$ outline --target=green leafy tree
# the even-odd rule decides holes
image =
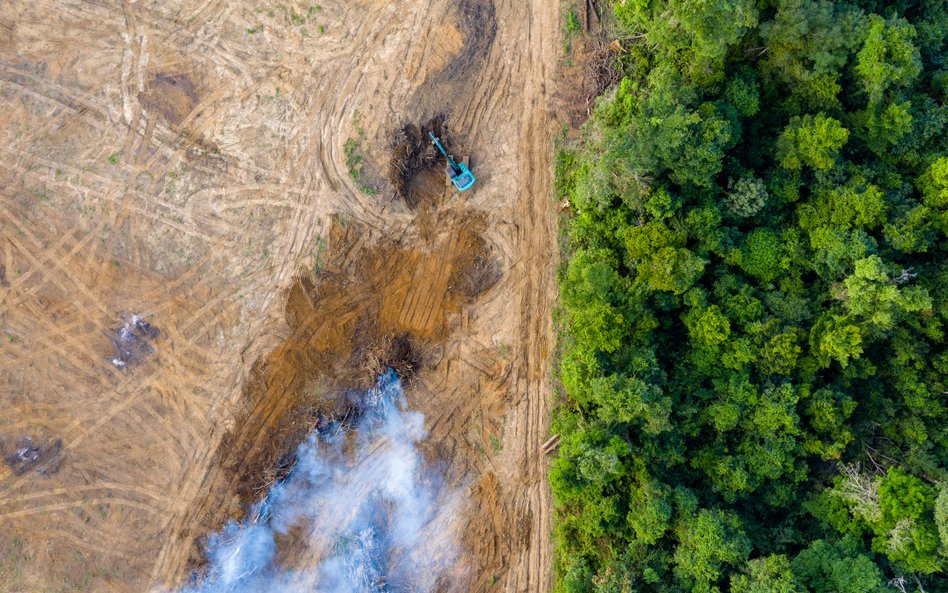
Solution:
[[[786,556],[780,555],[772,555],[765,558],[754,559],[748,562],[745,573],[732,576],[731,581],[731,593],[805,593],[798,585],[790,567],[790,563]]]
[[[922,194],[922,203],[931,210],[931,220],[934,227],[941,230],[942,234],[948,237],[948,156],[942,156],[936,160],[924,174],[917,180],[917,185]]]
[[[806,229],[847,230],[853,228],[876,229],[885,222],[889,206],[881,189],[873,184],[867,183],[863,176],[854,176],[845,185],[819,188],[812,199],[797,207],[800,218],[800,226]]]
[[[826,460],[839,460],[847,446],[854,441],[855,436],[849,424],[852,415],[858,406],[856,402],[849,394],[837,389],[823,388],[817,390],[805,399],[804,412],[812,431],[807,437],[806,448]]]
[[[646,262],[638,268],[640,276],[652,290],[669,292],[675,294],[681,294],[688,290],[702,274],[707,263],[687,249],[666,247],[658,251]]]
[[[777,153],[782,167],[793,170],[807,166],[818,171],[833,167],[839,154],[840,149],[849,139],[849,131],[838,121],[821,113],[815,116],[793,117],[777,142]]]
[[[572,258],[566,271],[566,277],[571,288],[562,295],[565,304],[570,307],[577,338],[582,343],[596,346],[599,350],[612,351],[619,348],[625,331],[621,312],[615,305],[621,293],[619,276],[608,260],[608,253],[601,250],[580,252]]]
[[[858,33],[863,27],[864,17],[860,11],[846,3],[824,2],[813,0],[779,0],[776,4],[777,12],[773,19],[763,22],[760,27],[760,33],[766,48],[761,65],[765,80],[772,84],[779,83],[779,87],[770,90],[789,95],[788,105],[793,115],[809,110],[837,109],[839,105],[837,97],[841,90],[840,80],[843,68],[850,58],[850,54],[859,46],[861,39]]]
[[[780,267],[782,252],[780,236],[775,232],[766,228],[753,230],[747,235],[741,249],[742,256],[740,266],[746,273],[764,282],[772,282],[780,273]]]
[[[880,520],[872,526],[876,536],[873,545],[874,549],[885,554],[893,561],[911,571],[930,573],[940,570],[940,562],[936,554],[939,538],[933,515],[935,496],[933,490],[918,478],[905,473],[898,468],[890,468],[879,484],[879,498],[882,514]]]
[[[886,224],[884,228],[884,236],[887,243],[896,250],[905,253],[922,253],[928,251],[932,246],[935,239],[935,232],[933,223],[936,217],[930,208],[926,206],[918,205],[906,211]]]
[[[882,593],[885,589],[885,582],[882,571],[870,558],[859,550],[859,546],[852,538],[835,543],[819,539],[797,555],[792,562],[792,571],[800,583],[813,593]]]
[[[756,75],[751,71],[745,71],[744,76],[732,78],[728,81],[725,89],[724,96],[728,103],[736,109],[742,116],[747,117],[756,115],[760,109],[760,90]]]
[[[866,113],[866,129],[867,143],[872,151],[879,155],[890,149],[912,133],[912,126],[914,118],[911,112],[911,104],[908,100],[900,103],[892,102],[885,106],[870,106]]]
[[[879,103],[889,88],[900,89],[910,86],[920,74],[922,67],[919,51],[912,41],[916,38],[915,28],[903,18],[895,18],[888,21],[877,15],[870,15],[869,20],[869,30],[862,49],[858,52],[855,72],[862,81],[871,103]]]
[[[654,544],[662,538],[671,525],[672,508],[669,489],[665,486],[652,482],[633,489],[630,499],[629,512],[626,519],[637,541],[647,544]]]
[[[767,202],[768,194],[765,182],[757,177],[748,175],[741,178],[731,185],[725,201],[726,209],[734,216],[744,218],[753,216],[762,210]]]
[[[757,13],[755,3],[748,0],[725,0],[721,2],[708,2],[700,0],[671,0],[669,7],[683,30],[691,39],[691,48],[700,56],[715,58],[723,56],[729,46],[737,42],[746,31],[757,24]]]
[[[694,309],[685,319],[692,340],[698,348],[714,349],[726,341],[730,333],[730,322],[717,305],[712,305],[704,309]]]
[[[769,374],[787,375],[791,374],[802,351],[797,333],[793,328],[786,332],[774,335],[766,342],[760,352],[759,361],[760,370]]]
[[[918,185],[923,195],[923,203],[932,208],[940,209],[943,208],[948,208],[948,156],[944,156],[937,159],[919,180]]]
[[[751,549],[750,543],[742,528],[738,518],[735,514],[715,509],[701,509],[696,516],[683,518],[677,529],[679,542],[674,554],[675,574],[685,589],[698,593],[707,593],[717,590],[714,584],[721,576],[722,569],[725,564],[739,565],[747,558]]]
[[[843,281],[845,305],[851,319],[858,319],[867,327],[884,331],[891,330],[900,317],[907,313],[914,313],[932,309],[932,300],[925,290],[919,287],[900,288],[893,282],[883,261],[879,256],[873,256],[857,261],[853,274]]]
[[[833,359],[838,361],[843,368],[847,367],[851,360],[859,359],[864,351],[863,346],[864,340],[863,333],[860,327],[849,321],[846,317],[834,315],[824,316],[812,327],[810,339],[812,350],[818,357],[823,367],[828,367]]]
[[[629,152],[650,158],[653,168],[660,171],[669,171],[669,177],[678,184],[689,183],[700,186],[709,186],[711,177],[721,170],[724,148],[732,139],[731,125],[711,103],[703,103],[695,107],[690,93],[675,73],[658,69],[650,75],[649,84],[652,91],[642,105],[641,118],[634,127],[626,147]]]
[[[626,377],[619,374],[607,377],[597,377],[590,382],[590,400],[599,405],[605,415],[617,422],[640,425],[647,432],[657,434],[669,428],[669,419],[671,412],[671,401],[653,381],[649,382],[637,377]],[[646,371],[643,376],[650,379],[654,378]]]
[[[934,509],[934,516],[941,543],[941,547],[940,552],[942,556],[948,557],[948,485],[943,483],[940,486]]]

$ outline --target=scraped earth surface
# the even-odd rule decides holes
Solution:
[[[281,4],[221,0],[93,2],[41,0],[0,5],[0,407],[0,591],[148,591],[177,586],[201,570],[204,538],[238,516],[291,466],[294,443],[323,418],[345,416],[344,392],[367,385],[380,367],[395,366],[407,377],[409,405],[425,414],[427,458],[446,465],[449,479],[468,494],[459,540],[464,551],[455,576],[458,590],[528,592],[550,589],[550,501],[540,449],[548,434],[550,325],[555,245],[555,205],[550,196],[552,120],[549,111],[560,45],[556,7],[540,0],[357,0]],[[391,180],[404,128],[438,120],[455,156],[468,160],[479,179],[474,189],[459,196],[429,159],[419,159],[402,184]]]

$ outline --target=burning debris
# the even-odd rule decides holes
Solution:
[[[114,366],[121,369],[140,362],[155,351],[152,343],[160,334],[160,330],[145,320],[140,314],[123,314],[122,318],[124,322],[122,326],[114,330],[112,338],[117,354],[111,361]]]
[[[396,335],[386,336],[376,340],[361,353],[364,360],[362,366],[370,371],[373,375],[380,376],[390,369],[396,373],[402,382],[410,386],[425,363],[424,354],[417,340],[409,333],[401,333]],[[348,406],[357,408],[362,405],[364,391],[353,391],[347,399]]]
[[[20,476],[34,470],[41,476],[47,477],[59,470],[62,464],[62,442],[59,438],[45,439],[28,435],[19,438],[12,444],[2,440],[3,461],[15,475]]]
[[[455,494],[443,488],[441,476],[428,468],[416,445],[424,436],[422,415],[405,411],[400,379],[391,368],[381,375],[373,388],[350,395],[351,411],[341,418],[320,417],[315,428],[297,451],[295,464],[241,522],[233,522],[208,539],[208,569],[184,593],[238,593],[263,591],[286,593],[318,591],[326,593],[431,593],[444,574],[454,566],[457,552],[452,523],[457,514]],[[278,541],[292,531],[299,534],[306,553],[297,557],[319,559],[315,565],[285,566]]]

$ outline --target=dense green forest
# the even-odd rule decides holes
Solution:
[[[948,592],[948,256],[948,65],[945,60],[948,10],[944,1],[710,0],[610,0],[612,36],[620,40],[622,81],[605,91],[577,141],[566,141],[558,154],[556,188],[572,206],[564,224],[558,376],[564,391],[553,425],[563,441],[550,473],[556,508],[556,592],[853,593],[892,591]]]

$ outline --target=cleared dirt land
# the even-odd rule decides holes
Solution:
[[[0,446],[0,591],[146,591],[176,585],[201,566],[205,536],[244,511],[285,470],[287,454],[319,418],[342,413],[331,396],[371,382],[373,370],[392,364],[409,376],[408,403],[426,415],[427,457],[447,464],[449,480],[467,492],[458,590],[528,592],[548,591],[550,503],[541,446],[547,438],[556,213],[550,190],[552,121],[548,110],[561,45],[556,4],[541,0],[361,0],[273,3],[222,0],[148,1],[16,0],[0,4]],[[428,125],[440,130],[456,155],[470,157],[479,184],[462,196],[450,190],[420,134]]]

